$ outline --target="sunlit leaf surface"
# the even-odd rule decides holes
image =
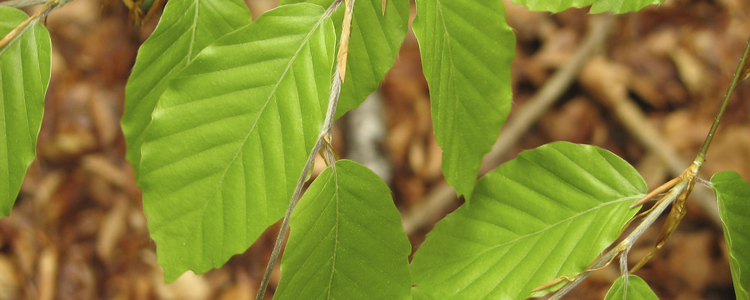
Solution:
[[[446,181],[469,200],[483,156],[490,151],[498,136],[500,128],[504,123],[511,107],[511,88],[510,65],[515,55],[515,35],[506,22],[503,3],[499,0],[479,1],[417,0],[417,15],[413,25],[414,32],[419,42],[424,74],[429,84],[432,118],[436,140],[443,150],[442,168]]]
[[[478,181],[473,199],[438,223],[414,256],[412,270],[415,284],[427,294],[445,293],[456,299],[524,299],[530,296],[533,289],[561,276],[573,277],[583,271],[617,236],[620,229],[637,210],[628,207],[644,195],[647,186],[633,167],[608,151],[592,146],[558,142],[523,152],[516,159],[502,165]]]
[[[729,255],[730,263],[736,298],[745,300],[750,299],[748,292],[750,285],[750,231],[747,229],[750,228],[750,185],[734,171],[724,171],[714,175],[711,179],[717,199],[719,211],[723,226]]]
[[[251,24],[223,37],[204,49],[189,66],[174,78],[158,102],[142,148],[141,178],[144,206],[152,239],[156,242],[159,262],[165,271],[165,277],[169,282],[188,269],[200,272],[223,265],[232,255],[245,251],[267,227],[282,217],[305,162],[321,129],[327,103],[334,56],[335,39],[333,26],[329,18],[322,18],[324,8],[311,4],[295,4],[268,11]]]
[[[343,160],[336,163],[336,171],[329,167],[315,181],[307,191],[294,212],[291,222],[291,233],[282,263],[282,279],[273,299],[411,299],[411,279],[408,262],[411,246],[402,226],[400,216],[391,198],[388,186],[374,173],[365,167],[353,161]]]
[[[137,181],[140,173],[141,148],[144,138],[143,134],[151,120],[152,113],[160,96],[167,88],[170,81],[190,62],[195,59],[200,51],[220,37],[242,26],[251,23],[251,14],[242,0],[215,1],[211,0],[171,0],[167,4],[157,27],[139,50],[135,65],[126,86],[126,98],[125,111],[121,121],[123,131],[127,144],[127,157],[132,166]]]
[[[45,94],[50,80],[50,69],[51,49],[49,32],[41,24],[36,23],[0,50],[0,217],[9,215],[18,194],[27,169],[35,157],[35,149],[43,115]],[[22,10],[0,6],[0,39],[29,17]]]

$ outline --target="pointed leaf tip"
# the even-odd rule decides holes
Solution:
[[[442,168],[447,182],[469,201],[483,156],[490,151],[498,136],[500,128],[505,122],[511,106],[511,88],[510,65],[515,55],[515,35],[506,21],[503,3],[499,0],[485,1],[463,1],[417,0],[417,15],[413,23],[414,32],[419,42],[424,74],[429,86],[433,125],[437,143],[443,150]]]

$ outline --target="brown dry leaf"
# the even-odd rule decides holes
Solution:
[[[675,235],[673,239],[670,254],[667,258],[668,265],[671,271],[671,275],[685,283],[689,290],[684,291],[688,294],[695,294],[704,290],[712,281],[715,271],[713,270],[712,247],[714,240],[713,234],[707,230],[703,230],[698,232]]]
[[[18,299],[18,295],[21,288],[18,281],[16,269],[12,261],[8,256],[4,255],[0,255],[0,299]]]
[[[707,154],[705,170],[706,174],[712,174],[724,170],[732,170],[737,172],[746,180],[750,180],[750,126],[744,125],[740,126],[734,125],[730,125],[723,128],[720,126],[718,131]]]
[[[182,275],[173,282],[169,284],[165,284],[163,280],[163,273],[154,271],[153,282],[156,287],[156,294],[160,299],[171,300],[203,300],[209,298],[210,294],[206,280],[201,276],[194,274],[191,270]]]
[[[111,184],[121,189],[126,190],[130,187],[129,183],[132,179],[119,167],[115,165],[107,158],[101,155],[88,155],[82,158],[82,166],[84,170],[94,175],[104,179]]]
[[[55,298],[56,290],[56,280],[58,273],[58,255],[57,250],[51,247],[48,247],[43,250],[40,256],[37,277],[38,282],[39,298],[41,300],[51,300]]]
[[[417,139],[412,141],[409,147],[408,159],[410,168],[413,173],[418,174],[424,169],[426,163],[425,152],[425,148],[424,144],[422,140]]]
[[[702,144],[711,125],[712,120],[703,119],[694,113],[686,110],[680,110],[667,115],[663,122],[664,122],[662,131],[665,138],[678,152],[697,149]]]
[[[533,58],[538,64],[547,69],[553,69],[559,67],[568,61],[576,49],[577,49],[579,36],[577,32],[569,28],[561,28],[548,38]]]
[[[599,122],[599,111],[589,100],[584,97],[578,97],[565,103],[560,110],[548,111],[539,123],[540,127],[551,140],[560,140],[569,141],[575,143],[585,143],[589,142],[593,132],[595,124]]]
[[[118,195],[113,200],[115,203],[111,210],[106,214],[98,232],[96,242],[96,251],[101,260],[107,262],[111,260],[114,249],[116,245],[121,239],[126,228],[126,219],[129,207],[127,201],[123,195]]]
[[[607,61],[603,56],[594,56],[583,67],[579,75],[579,79],[584,88],[598,98],[597,100],[602,100],[609,104],[624,100],[627,95],[627,85],[629,80],[632,75],[628,68],[620,64],[611,61]]]
[[[99,146],[104,148],[113,143],[120,132],[120,128],[114,108],[112,104],[114,101],[115,96],[106,90],[97,87],[89,99],[89,111],[93,124],[93,128],[99,142]]]
[[[251,281],[248,275],[244,272],[236,272],[235,281],[231,286],[222,292],[218,298],[220,300],[250,299],[254,298],[257,292],[257,287],[255,282]]]
[[[700,99],[708,96],[708,89],[710,86],[706,84],[706,77],[710,76],[711,72],[705,67],[703,63],[699,60],[691,53],[684,48],[678,47],[671,52],[671,57],[674,62],[681,80],[685,85],[687,89],[693,97]]]

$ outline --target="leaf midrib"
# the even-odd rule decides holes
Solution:
[[[244,138],[233,158],[229,162],[223,172],[215,189],[208,198],[201,209],[200,218],[202,220],[207,206],[219,191],[230,168],[242,152],[247,141],[257,127],[258,121],[263,114],[266,108],[273,98],[276,91],[301,52],[308,43],[311,37],[317,30],[326,18],[322,15],[302,41],[300,45],[293,55],[290,58],[289,62],[283,72],[279,77],[279,79],[260,110],[257,117],[247,134]],[[185,237],[192,237],[198,226],[196,224]]]

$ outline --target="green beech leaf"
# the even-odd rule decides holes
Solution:
[[[448,294],[457,299],[524,299],[531,296],[531,290],[561,276],[573,277],[581,272],[609,245],[615,240],[620,229],[638,210],[628,208],[646,192],[646,184],[633,167],[608,151],[592,146],[558,142],[523,152],[517,158],[502,165],[478,181],[472,201],[467,203],[438,223],[415,254],[412,264],[413,283],[425,291],[434,290]]]
[[[388,0],[385,15],[382,12],[382,0],[356,0],[354,6],[354,13],[345,80],[342,85],[342,90],[336,113],[336,118],[357,107],[377,88],[389,69],[393,66],[401,45],[407,33],[409,13],[409,1],[399,0]],[[280,4],[307,2],[319,4],[327,8],[336,0],[281,0]],[[337,35],[340,35],[343,16],[343,3],[333,18],[337,31]]]
[[[610,289],[605,297],[605,300],[625,300],[629,299],[642,300],[660,300],[644,280],[635,275],[629,275],[628,277],[627,289],[622,289],[625,285],[625,277],[619,277]]]
[[[189,269],[199,273],[220,266],[234,254],[245,251],[267,227],[282,217],[307,158],[321,129],[326,108],[334,59],[335,35],[330,18],[323,18],[324,9],[314,4],[296,4],[268,11],[251,24],[221,38],[206,48],[173,80],[158,102],[142,148],[141,179],[145,212],[148,217],[150,234],[157,245],[157,255],[168,282]]]
[[[0,49],[0,217],[8,216],[17,196],[28,167],[34,159],[37,139],[42,119],[45,95],[50,79],[50,69],[51,49],[49,32],[37,22],[21,34],[17,39]],[[29,17],[21,10],[0,6],[0,39]]]
[[[529,9],[535,11],[547,11],[555,13],[574,7],[579,8],[591,5],[590,13],[599,13],[607,11],[611,11],[615,13],[625,13],[633,11],[637,11],[645,7],[650,4],[659,4],[665,1],[663,0],[512,0],[512,2],[525,6]]]
[[[227,0],[223,1],[205,0],[171,0],[167,4],[157,27],[145,43],[140,47],[134,68],[126,86],[126,97],[125,110],[121,123],[127,144],[127,157],[131,164],[137,181],[140,175],[141,147],[143,143],[144,133],[151,120],[152,113],[159,98],[166,89],[170,81],[191,61],[197,56],[200,51],[220,37],[242,26],[251,23],[251,14],[242,0]]]
[[[741,178],[740,175],[732,171],[723,171],[714,175],[711,179],[717,199],[719,211],[724,230],[727,247],[729,251],[729,259],[735,291],[736,298],[745,300],[750,299],[748,292],[748,288],[750,284],[750,241],[750,206],[750,184]]]
[[[353,161],[343,160],[335,163],[335,171],[330,167],[320,174],[306,192],[295,210],[291,220],[291,232],[282,263],[282,277],[274,299],[411,299],[411,279],[408,261],[411,246],[402,226],[399,212],[394,205],[389,188],[378,176],[367,168]]]
[[[503,4],[501,0],[478,0],[462,1],[440,0],[417,0],[417,17],[412,26],[419,42],[424,74],[429,84],[433,124],[437,142],[443,149],[442,168],[447,182],[454,187],[458,193],[470,198],[483,156],[490,151],[498,136],[500,128],[505,122],[511,106],[511,88],[510,65],[515,55],[515,35],[506,22]]]

